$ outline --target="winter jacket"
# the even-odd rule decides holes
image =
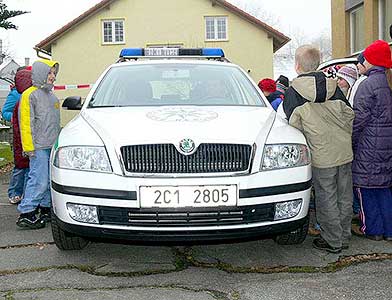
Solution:
[[[354,99],[354,106],[355,116],[353,128],[353,148],[354,152],[353,171],[353,183],[355,186],[369,188],[388,188],[392,186],[392,92],[388,85],[384,67],[373,67],[365,74],[369,77],[363,81],[359,86]]]
[[[326,168],[339,166],[351,162],[353,158],[351,134],[352,134],[352,124],[354,117],[354,113],[343,93],[337,86],[336,80],[327,77],[321,72],[314,72],[303,74],[294,79],[291,86],[285,93],[285,99],[283,102],[283,108],[290,124],[302,131],[306,138],[311,152],[312,166],[319,168]]]
[[[60,130],[60,122],[59,101],[52,91],[53,84],[47,84],[47,77],[52,66],[58,68],[58,62],[47,60],[37,60],[32,67],[32,78],[33,86],[28,89],[22,94],[20,108],[20,127],[23,150],[25,152],[29,152],[42,149],[50,149],[55,142]]]
[[[13,134],[14,162],[16,167],[20,169],[27,168],[29,167],[29,161],[28,157],[23,156],[23,152],[20,133],[19,118],[19,106],[20,102],[18,101],[15,106],[13,113],[12,121],[13,129]],[[32,86],[31,71],[25,69],[17,72],[15,76],[15,84],[17,91],[21,94],[27,89]]]
[[[274,109],[276,111],[279,105],[280,105],[284,98],[284,93],[283,93],[280,91],[276,91],[270,94],[270,95],[266,97],[268,101],[269,101],[271,105]]]
[[[6,121],[10,122],[12,117],[14,108],[16,103],[20,100],[21,95],[14,86],[9,93],[3,106],[2,111],[2,116]]]

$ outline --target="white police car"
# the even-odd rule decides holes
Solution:
[[[306,236],[308,224],[308,208],[311,184],[311,172],[309,152],[304,136],[277,115],[251,79],[242,69],[226,60],[221,49],[212,48],[204,49],[123,49],[119,62],[110,66],[101,76],[81,107],[80,97],[68,97],[62,105],[68,109],[81,109],[81,113],[61,131],[51,156],[52,222],[53,239],[60,249],[81,249],[91,240],[190,241],[232,239],[262,236],[272,237],[280,244],[301,243]]]

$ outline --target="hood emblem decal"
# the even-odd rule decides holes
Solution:
[[[179,143],[179,148],[183,154],[188,155],[192,154],[195,149],[195,143],[192,139],[188,138],[183,138]]]

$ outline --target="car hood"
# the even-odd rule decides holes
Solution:
[[[225,143],[252,144],[261,138],[265,140],[276,116],[272,109],[265,107],[251,107],[239,106],[235,107],[219,106],[172,106],[168,107],[122,107],[85,109],[81,114],[86,121],[97,133],[106,145],[114,145],[118,147],[125,145],[160,143],[171,143],[176,144],[181,140],[185,138],[193,139],[196,145],[203,143]]]

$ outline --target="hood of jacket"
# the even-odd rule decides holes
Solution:
[[[322,72],[312,72],[299,75],[297,78],[293,79],[292,86],[302,97],[311,102],[325,102],[326,99],[330,99],[335,93],[337,88],[337,81],[331,78],[327,78]]]
[[[38,88],[42,88],[47,90],[51,90],[53,88],[53,84],[49,84],[47,83],[47,79],[49,72],[52,67],[56,67],[56,75],[58,74],[59,66],[58,62],[50,60],[42,59],[43,60],[38,60],[33,63],[32,68],[32,82],[34,86]]]
[[[18,92],[18,93],[22,94],[25,90],[32,86],[32,74],[31,70],[23,69],[19,71],[18,71],[15,76],[15,86]]]

